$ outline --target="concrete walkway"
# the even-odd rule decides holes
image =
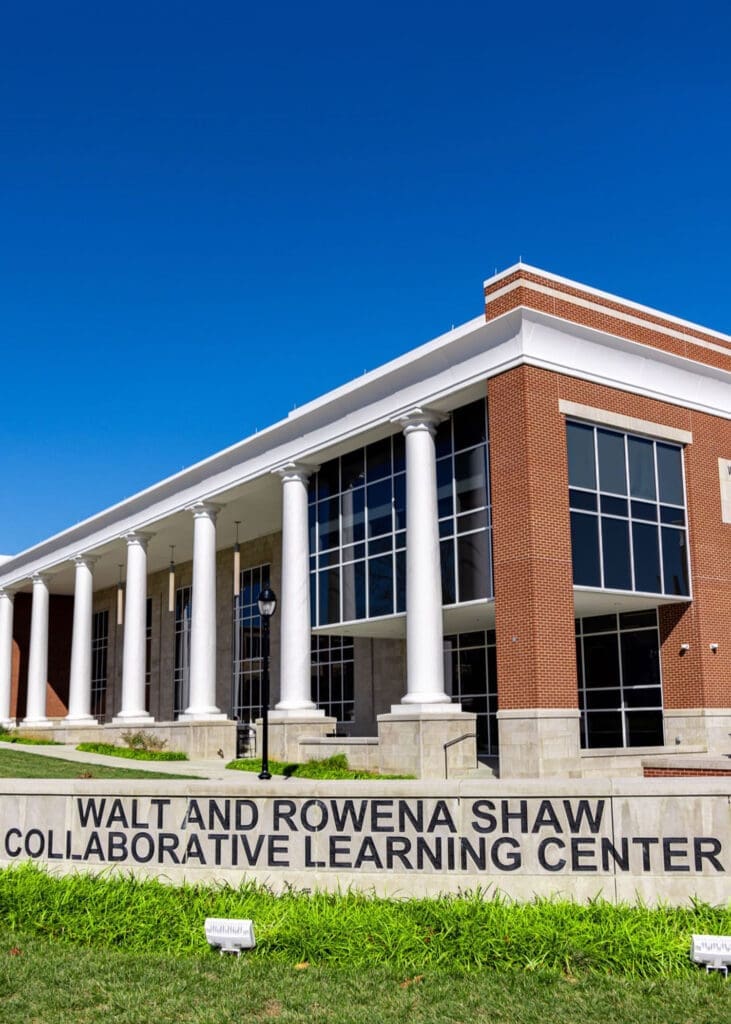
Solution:
[[[241,778],[242,772],[226,769],[224,760],[208,761],[145,761],[78,751],[71,745],[35,745],[16,743],[8,743],[0,741],[0,749],[14,750],[46,757],[53,757],[83,764],[94,764],[120,768],[144,770],[177,775],[187,775],[208,779]]]

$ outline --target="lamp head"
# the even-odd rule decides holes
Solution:
[[[273,590],[267,585],[259,594],[257,601],[260,615],[265,619],[269,619],[275,612],[277,605],[277,597]]]

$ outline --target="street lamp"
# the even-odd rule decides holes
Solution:
[[[268,585],[259,594],[257,601],[262,624],[263,691],[262,696],[262,769],[258,777],[264,780],[270,779],[268,752],[268,718],[270,698],[269,660],[270,646],[270,620],[275,612],[277,604],[276,595]]]

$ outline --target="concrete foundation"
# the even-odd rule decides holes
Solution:
[[[185,752],[191,760],[229,761],[236,756],[236,722],[229,720],[210,722],[154,722],[137,725],[127,723],[123,725],[71,726],[61,720],[52,722],[52,732],[44,731],[44,737],[73,745],[85,742],[102,743],[125,746],[123,734],[141,731],[166,741],[164,749]],[[31,735],[35,730],[20,727],[17,733]]]
[[[534,778],[558,776],[573,778],[581,776],[580,747],[580,710],[567,708],[550,708],[546,709],[525,709],[497,711],[500,751],[500,777],[504,779],[519,778]]]
[[[426,712],[405,710],[378,716],[379,768],[383,773],[408,774],[420,778],[441,779],[460,776],[463,772],[476,768],[476,715],[451,709],[449,705],[444,705],[444,710]]]
[[[676,743],[679,739],[681,745],[691,744],[703,746],[709,755],[716,756],[731,755],[731,708],[696,708],[692,709],[668,709],[664,710],[665,736],[669,744]]]
[[[274,760],[297,762],[303,760],[302,743],[312,740],[324,739],[335,732],[337,723],[335,718],[311,714],[300,715],[271,712],[269,716],[269,757]],[[258,719],[255,724],[257,733],[257,753],[262,751],[262,720]]]

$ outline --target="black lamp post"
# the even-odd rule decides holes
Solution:
[[[262,696],[262,769],[258,777],[264,780],[271,779],[271,775],[268,769],[269,765],[268,750],[268,718],[270,698],[269,658],[270,650],[270,620],[276,610],[277,598],[272,589],[267,585],[259,594],[257,601],[262,624],[263,691]]]

